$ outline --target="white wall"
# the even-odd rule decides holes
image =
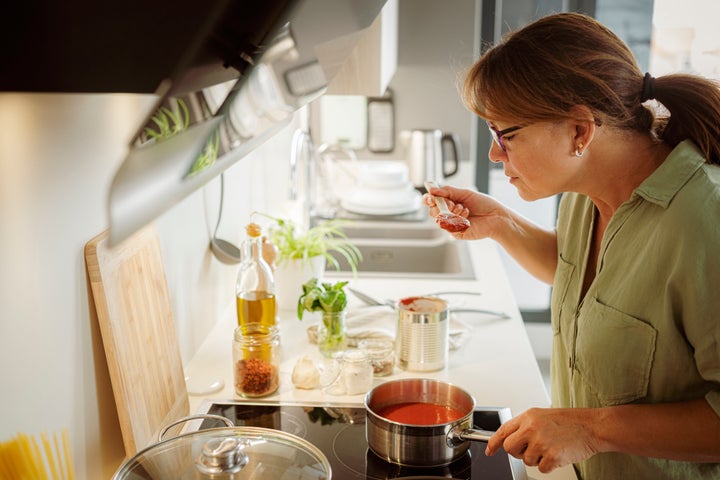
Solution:
[[[155,102],[153,96],[125,95],[37,95],[0,94],[0,413],[0,441],[10,440],[18,431],[33,435],[69,429],[78,478],[109,478],[124,457],[124,453],[98,327],[90,321],[83,249],[86,242],[107,227],[106,200],[112,176],[127,152],[127,143]],[[236,268],[222,265],[208,253],[208,225],[214,225],[217,206],[217,180],[198,191],[158,219],[165,266],[183,359],[188,360],[220,314],[232,305]],[[252,209],[271,211],[283,203],[287,189],[287,159],[292,128],[288,128],[227,171],[227,199],[222,237],[237,241]]]

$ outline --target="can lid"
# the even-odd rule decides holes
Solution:
[[[398,301],[398,308],[406,311],[423,314],[439,313],[448,309],[448,303],[444,300],[438,297],[426,296],[415,296],[413,297],[409,297],[403,298]]]

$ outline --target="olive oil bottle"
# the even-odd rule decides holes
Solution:
[[[241,250],[241,262],[236,285],[236,298],[238,325],[243,335],[255,333],[268,334],[276,327],[276,318],[277,312],[273,273],[271,268],[263,257],[263,244],[261,236],[261,227],[253,222],[246,226],[247,239],[243,242]]]

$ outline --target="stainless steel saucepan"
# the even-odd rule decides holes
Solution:
[[[473,412],[475,408],[475,399],[468,393],[459,387],[448,383],[430,379],[400,379],[381,384],[372,389],[365,397],[366,417],[366,434],[369,447],[377,455],[385,460],[396,464],[419,467],[444,466],[463,456],[468,449],[471,441],[487,441],[495,433],[491,431],[473,429]],[[410,403],[421,403],[430,406],[440,405],[449,407],[462,413],[462,417],[456,420],[438,424],[422,425],[392,421],[381,414],[388,408]]]

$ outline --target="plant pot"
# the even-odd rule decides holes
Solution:
[[[275,292],[277,308],[284,310],[296,311],[298,300],[303,292],[302,285],[309,280],[313,278],[322,279],[325,271],[326,261],[325,256],[319,255],[306,260],[298,259],[293,259],[281,262],[276,266],[275,273]]]

